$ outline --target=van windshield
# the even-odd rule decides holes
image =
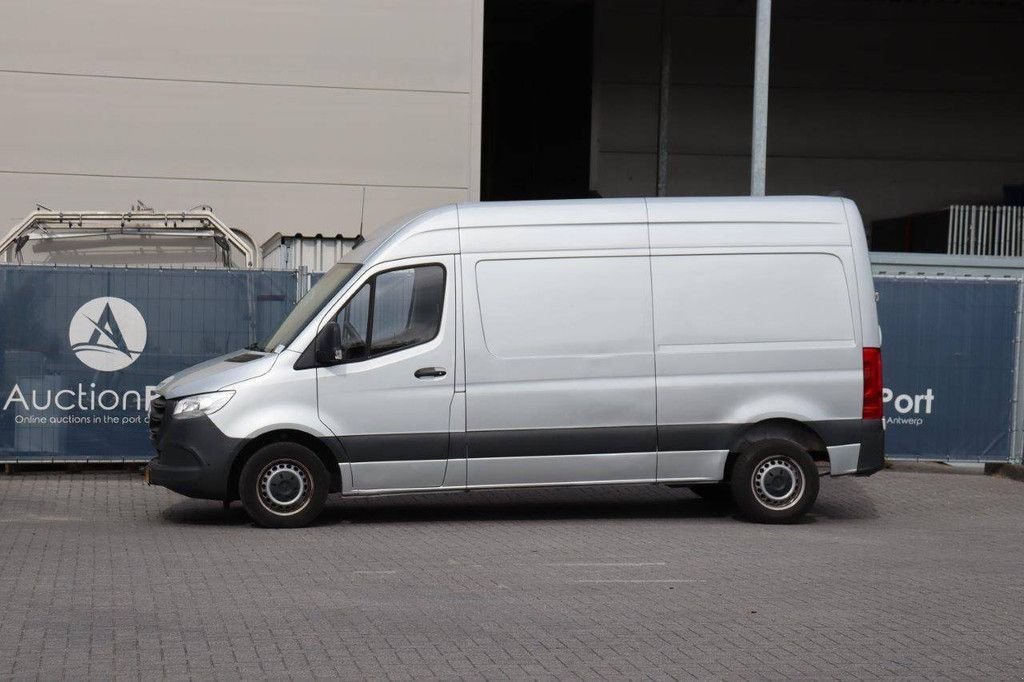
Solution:
[[[272,351],[279,346],[288,346],[320,311],[323,307],[355,274],[362,266],[357,263],[338,263],[329,270],[298,302],[275,332],[261,345],[257,344],[251,349],[261,351]]]

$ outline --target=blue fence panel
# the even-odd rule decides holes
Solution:
[[[299,282],[296,272],[205,271],[0,265],[0,461],[59,460],[146,460],[152,454],[144,421],[149,390],[162,379],[180,369],[266,338],[294,305]],[[887,454],[894,457],[999,461],[1011,460],[1017,307],[1021,284],[1015,280],[955,280],[876,278],[884,342]]]
[[[1015,381],[1017,314],[1020,286],[1019,280],[951,280],[878,277],[875,281],[883,340],[884,390],[886,427],[886,453],[888,457],[986,461],[1007,461],[1011,459]]]
[[[178,270],[25,266],[1,266],[0,271],[0,417],[0,461],[65,460],[145,460],[152,456],[145,421],[149,391],[162,379],[183,368],[267,338],[295,303],[298,279],[295,272]]]

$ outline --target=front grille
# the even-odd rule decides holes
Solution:
[[[163,424],[166,407],[166,401],[163,397],[157,396],[151,401],[148,419],[148,425],[151,439],[155,441],[159,438],[160,431]]]

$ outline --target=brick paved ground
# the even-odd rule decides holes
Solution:
[[[1024,486],[1018,482],[979,476],[886,471],[870,479],[826,480],[812,519],[795,527],[749,525],[714,511],[685,490],[640,487],[428,496],[333,502],[320,526],[297,531],[268,531],[252,527],[240,509],[187,500],[125,474],[22,474],[0,477],[0,678],[396,678],[877,678],[1022,678],[1024,672]]]

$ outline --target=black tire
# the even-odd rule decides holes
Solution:
[[[732,504],[733,500],[731,487],[728,482],[713,483],[696,485],[689,486],[689,489],[695,494],[710,503],[721,506],[727,506]]]
[[[314,520],[324,508],[330,485],[330,476],[322,461],[309,449],[296,443],[280,442],[267,445],[257,451],[245,464],[239,477],[239,495],[247,514],[260,526],[271,528],[292,528],[305,526]]]
[[[802,517],[815,502],[819,488],[818,472],[814,461],[805,449],[795,442],[785,439],[776,438],[757,441],[746,445],[739,455],[732,470],[731,483],[732,495],[741,514],[749,520],[761,523],[793,523]]]

